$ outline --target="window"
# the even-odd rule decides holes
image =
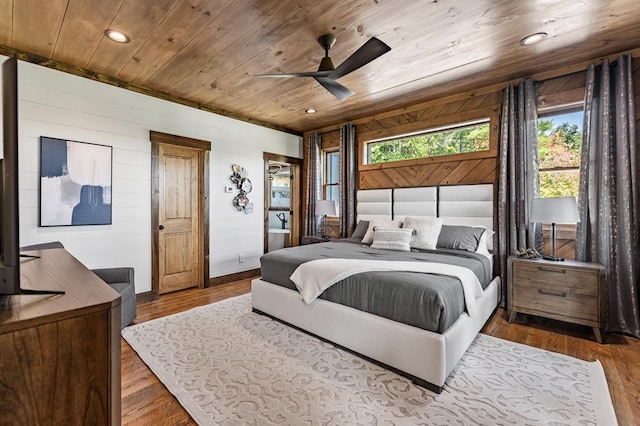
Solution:
[[[583,111],[581,107],[539,114],[538,123],[539,180],[540,186],[540,197],[578,196],[580,156],[581,156]]]
[[[340,212],[340,202],[339,179],[339,171],[340,167],[339,162],[339,151],[325,151],[324,156],[323,190],[323,198],[329,200],[333,200],[336,205],[336,212]]]
[[[367,142],[366,147],[366,154],[367,164],[372,164],[457,154],[489,150],[489,118],[471,123],[460,123],[442,128],[433,129],[416,134],[406,135],[389,139]]]

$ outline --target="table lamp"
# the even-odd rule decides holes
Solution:
[[[316,200],[315,214],[318,216],[323,216],[323,225],[322,238],[327,239],[329,238],[327,232],[327,215],[334,216],[336,215],[336,210],[335,201],[331,200]]]
[[[569,197],[537,198],[532,199],[530,207],[530,222],[537,223],[551,223],[552,227],[551,246],[551,256],[543,256],[544,259],[555,261],[562,261],[565,259],[557,257],[556,250],[556,224],[575,224],[580,221],[577,203],[575,197]]]

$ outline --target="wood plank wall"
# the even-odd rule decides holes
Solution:
[[[488,90],[483,92],[464,93],[375,116],[355,121],[360,152],[358,174],[359,189],[366,189],[482,183],[497,183],[499,124],[502,96],[502,90]],[[362,159],[365,141],[476,119],[490,117],[490,150],[484,153],[474,153],[399,162],[391,164],[364,165]],[[538,89],[538,107],[542,110],[556,106],[582,101],[584,97],[585,79],[586,72],[582,71],[542,81]],[[568,259],[575,259],[575,226],[562,226],[558,231],[557,249],[558,255]],[[638,161],[640,165],[640,59],[633,59],[636,118],[636,136],[638,147]],[[323,149],[337,149],[340,142],[338,128],[321,131]],[[545,252],[550,251],[550,231],[545,228]],[[330,235],[338,236],[337,221],[330,221]],[[305,154],[308,147],[308,134],[304,134]],[[308,205],[308,195],[304,192],[304,206]],[[303,171],[305,180],[308,171]],[[640,169],[637,176],[640,181]]]
[[[480,183],[492,183],[496,181],[499,123],[502,94],[500,90],[482,94],[469,93],[464,95],[444,99],[415,107],[408,111],[400,111],[357,124],[357,134],[359,146],[359,189],[369,189]],[[367,141],[474,120],[490,118],[490,150],[482,152],[412,160],[389,163],[364,165],[364,157]]]

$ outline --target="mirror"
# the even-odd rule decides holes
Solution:
[[[269,209],[274,210],[289,210],[291,206],[290,199],[290,187],[291,183],[290,174],[290,169],[288,165],[274,162],[269,162],[269,177],[268,181],[270,198],[269,196]]]

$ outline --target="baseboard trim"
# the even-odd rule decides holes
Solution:
[[[210,287],[228,283],[231,282],[250,278],[259,277],[261,274],[261,268],[256,268],[258,269],[254,269],[236,273],[226,275],[217,277],[211,277],[207,286],[205,287]]]
[[[205,287],[206,288],[250,278],[259,277],[261,274],[261,268],[254,269],[222,276],[210,278]],[[159,298],[159,294],[153,291],[147,291],[149,292],[137,293],[136,296],[136,303],[138,304],[160,299]]]
[[[159,296],[158,294],[152,291],[147,291],[149,292],[137,293],[136,296],[136,303],[138,304],[156,300],[160,297]]]

